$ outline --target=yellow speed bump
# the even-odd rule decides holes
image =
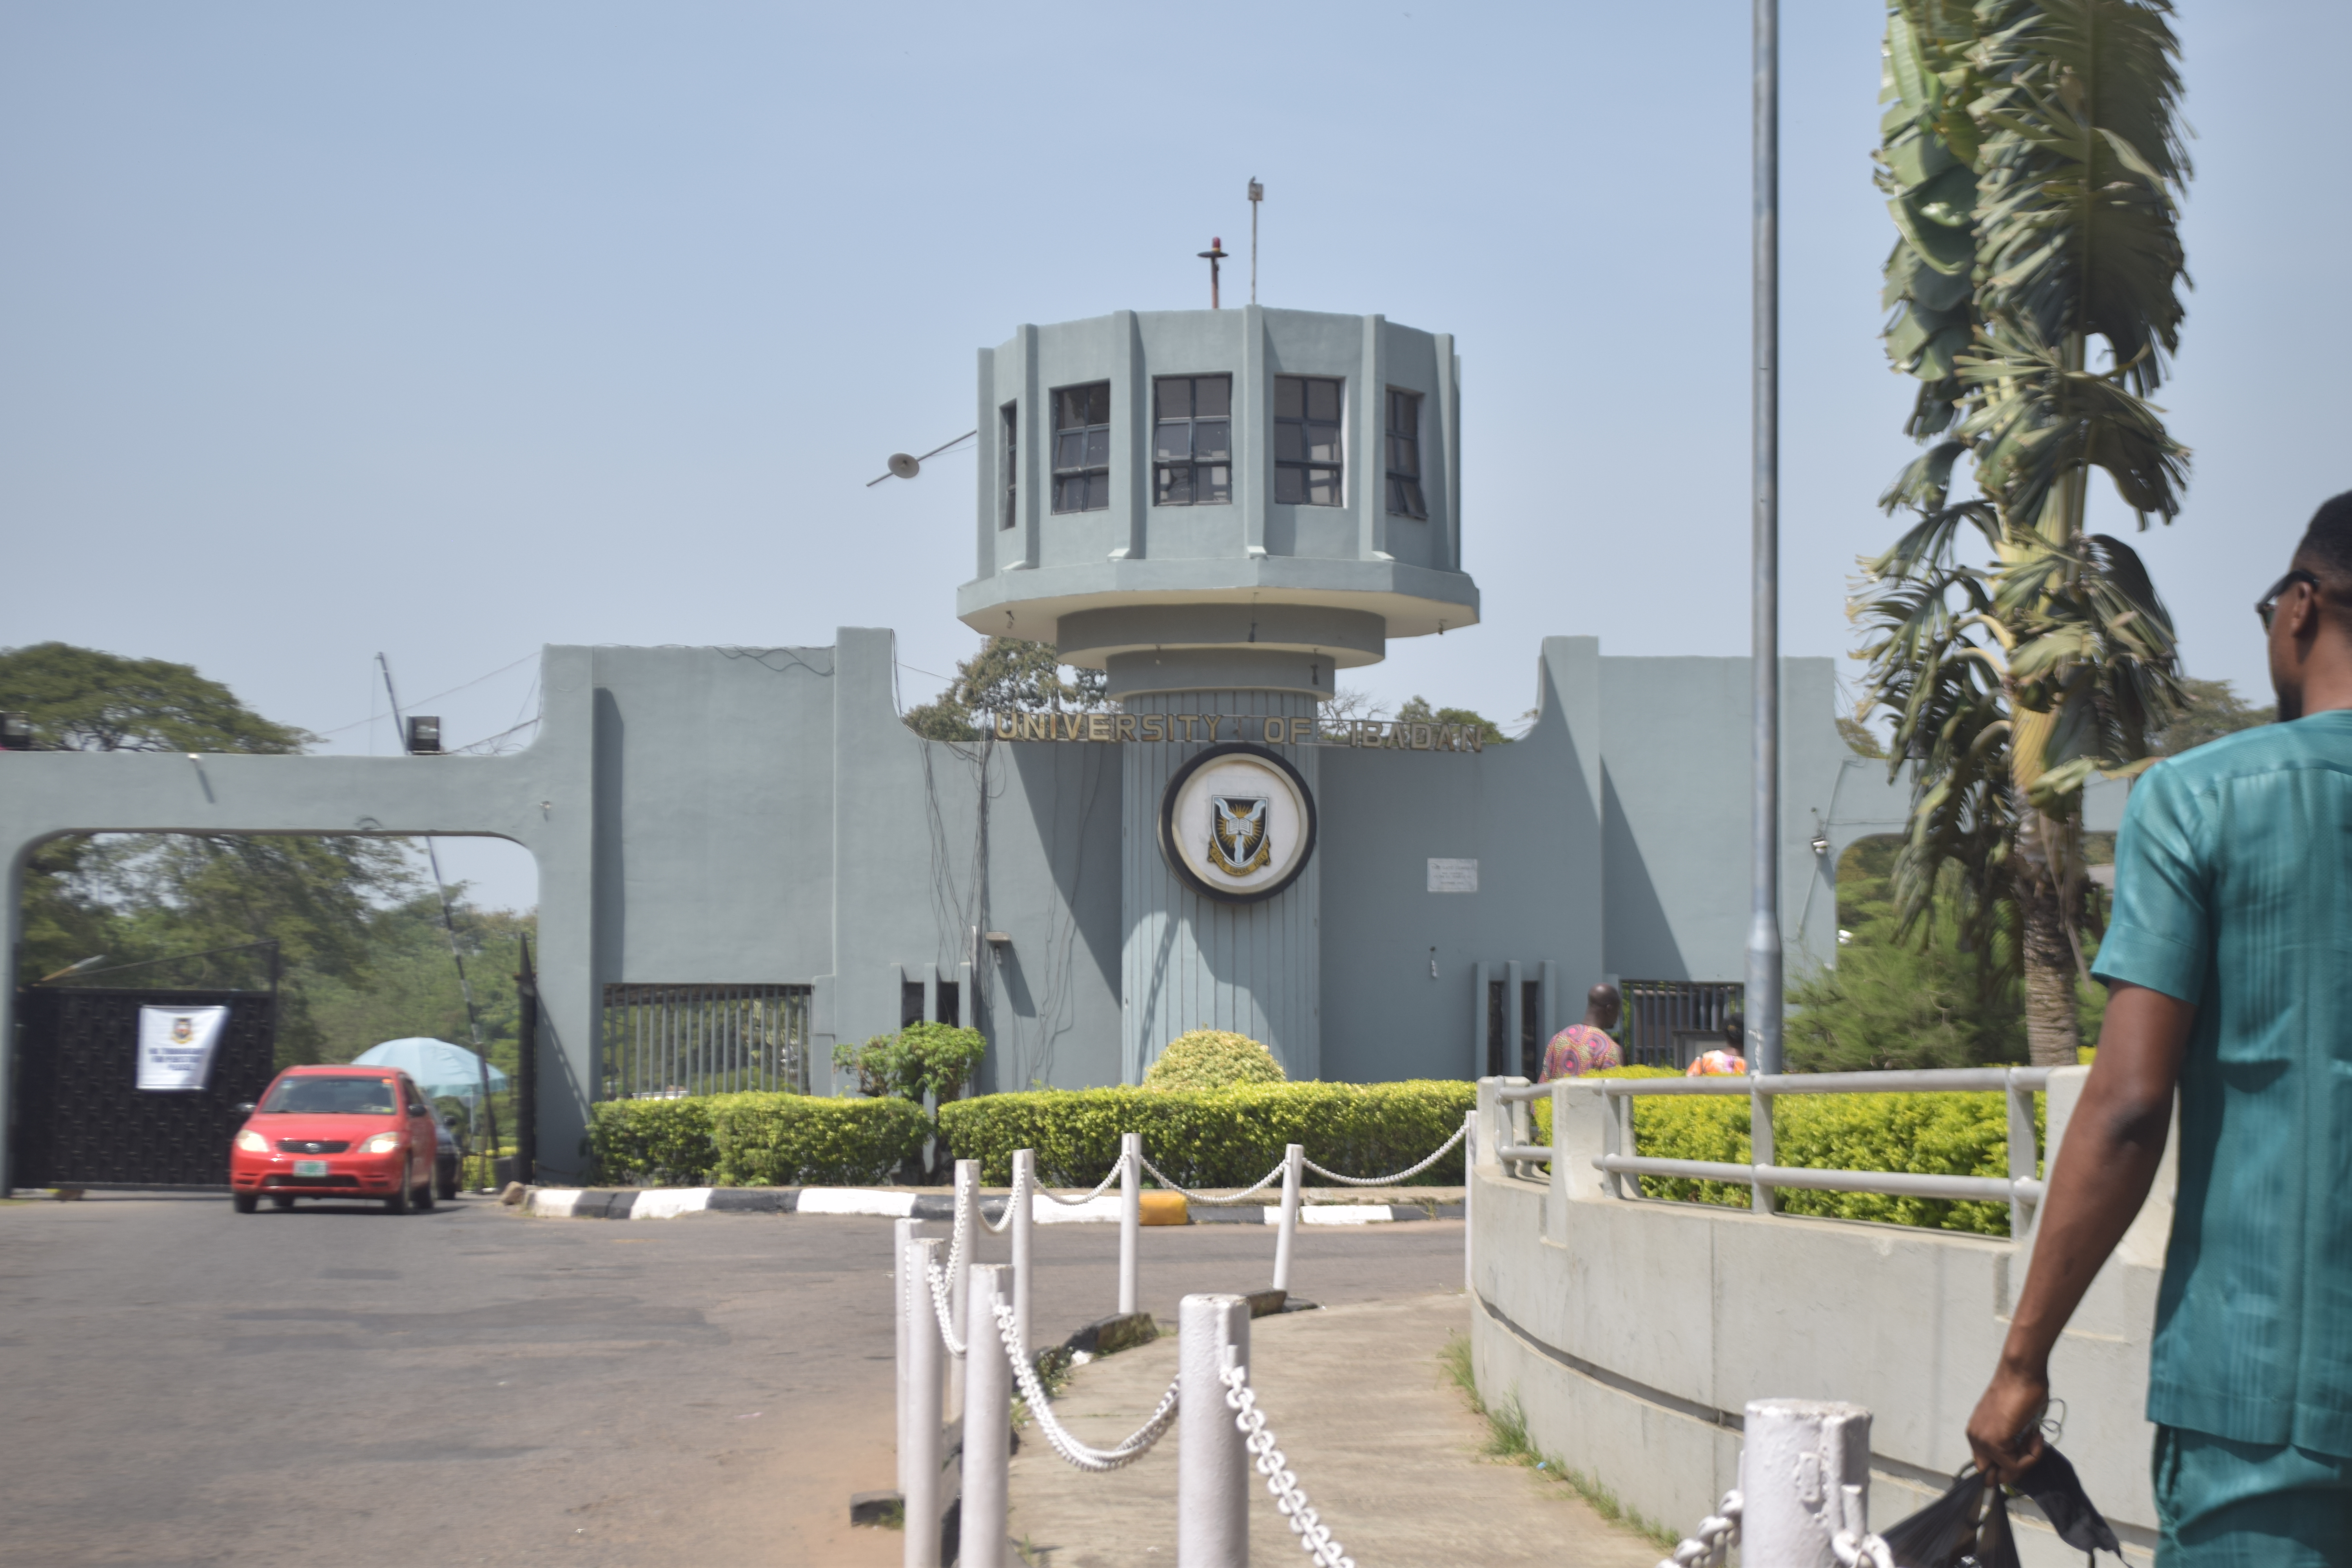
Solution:
[[[1140,1194],[1140,1224],[1146,1226],[1182,1226],[1190,1224],[1187,1202],[1182,1194],[1164,1191],[1145,1191]]]

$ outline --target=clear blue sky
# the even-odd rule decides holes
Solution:
[[[941,458],[918,482],[864,488],[891,450],[922,450],[969,427],[974,352],[1028,322],[1205,303],[1205,242],[1246,247],[1248,176],[1266,183],[1260,297],[1276,306],[1370,312],[1456,335],[1465,362],[1465,557],[1486,596],[1483,627],[1402,645],[1358,683],[1390,702],[1415,693],[1507,719],[1529,706],[1540,637],[1594,633],[1612,654],[1740,654],[1747,646],[1748,39],[1745,5],[1037,5],[16,4],[0,8],[0,645],[55,639],[192,662],[271,716],[379,749],[371,656],[385,651],[413,699],[520,665],[433,704],[462,743],[528,717],[540,643],[825,644],[838,624],[895,626],[912,702],[977,644],[951,609],[972,564],[971,459]],[[2187,512],[2143,542],[2196,673],[2263,687],[2252,604],[2318,500],[2352,485],[2336,299],[2352,231],[2336,166],[2352,6],[2189,0],[2180,19],[2198,167],[2185,228],[2196,288],[2168,408],[2196,458]],[[1883,9],[1869,0],[1788,0],[1785,59],[1784,648],[1841,655],[1852,561],[1889,537],[1873,501],[1910,449],[1898,430],[1909,394],[1881,357],[1877,274],[1890,230],[1870,175]],[[451,859],[492,899],[530,900],[527,857],[471,850]]]

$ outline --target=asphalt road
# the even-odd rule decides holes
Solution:
[[[329,1205],[236,1216],[226,1199],[93,1196],[80,1203],[0,1203],[1,1554],[27,1567],[374,1568],[374,1564],[852,1565],[897,1562],[898,1536],[845,1526],[848,1494],[893,1483],[888,1221],[835,1216],[703,1215],[668,1221],[532,1221],[478,1197],[411,1217]],[[1446,1221],[1301,1231],[1294,1292],[1325,1303],[1394,1299],[1460,1288],[1462,1226]],[[1143,1303],[1171,1327],[1182,1292],[1263,1288],[1270,1272],[1274,1233],[1255,1226],[1206,1226],[1144,1231]],[[1087,1224],[1038,1229],[1035,1331],[1057,1337],[1115,1307],[1116,1226]],[[986,1237],[982,1260],[1003,1260],[1004,1241]]]

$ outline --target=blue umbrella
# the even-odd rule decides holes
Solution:
[[[488,1066],[470,1049],[429,1037],[408,1037],[378,1044],[355,1058],[352,1065],[381,1066],[406,1071],[428,1098],[450,1097],[471,1101],[479,1095],[485,1066],[493,1093],[506,1086],[507,1076],[494,1066]]]

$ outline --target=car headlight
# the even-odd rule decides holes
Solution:
[[[383,1154],[394,1152],[402,1146],[403,1139],[400,1133],[394,1131],[385,1131],[371,1136],[359,1144],[357,1152],[365,1154]]]
[[[269,1142],[262,1134],[250,1129],[239,1131],[234,1141],[236,1148],[247,1152],[266,1154],[271,1152]]]

